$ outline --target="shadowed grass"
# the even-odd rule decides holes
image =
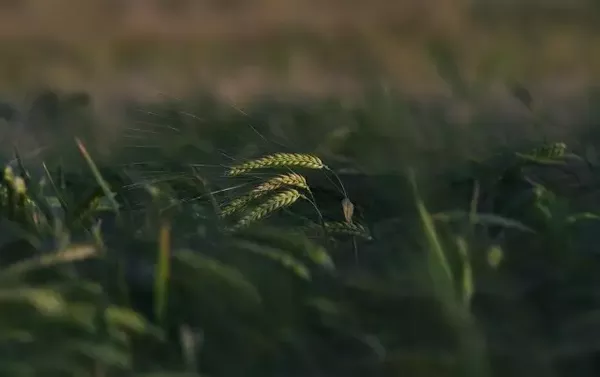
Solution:
[[[477,125],[488,117],[464,126],[429,107],[420,115],[404,97],[392,91],[358,103],[305,101],[295,105],[268,101],[241,114],[227,105],[201,103],[199,110],[179,104],[144,106],[142,120],[158,123],[164,133],[143,133],[148,151],[115,141],[108,156],[89,157],[96,145],[83,145],[78,138],[73,149],[84,158],[61,165],[52,157],[36,172],[36,160],[15,164],[1,183],[0,271],[10,272],[10,279],[0,279],[0,369],[16,376],[153,375],[177,376],[184,372],[215,376],[343,375],[480,376],[593,376],[595,320],[598,258],[596,252],[598,202],[578,194],[597,191],[595,166],[582,157],[583,144],[531,140],[490,143]],[[265,205],[249,226],[230,233],[220,208],[257,189],[269,191],[230,216],[233,223]],[[94,245],[103,258],[70,256],[59,263],[46,263],[60,250],[77,249],[78,245]],[[302,164],[273,163],[276,156],[297,156],[330,169],[302,169]],[[280,205],[268,201],[292,188],[306,199]],[[234,176],[224,174],[232,167],[252,168],[261,155],[269,166]],[[399,171],[413,164],[419,174],[419,188],[414,173],[407,180]],[[99,204],[89,199],[88,192],[115,199]],[[32,211],[42,202],[52,203],[52,211]],[[31,227],[37,218],[47,218],[46,227]],[[130,116],[128,126],[141,119]],[[59,205],[62,196],[70,207]],[[547,165],[546,160],[566,162]]]

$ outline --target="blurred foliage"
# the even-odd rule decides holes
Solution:
[[[597,0],[545,1],[431,0],[426,3],[413,0],[358,0],[343,2],[339,0],[305,1],[297,0],[211,1],[167,0],[89,0],[75,4],[66,0],[1,0],[0,5],[0,81],[2,95],[14,96],[45,82],[64,89],[89,88],[97,95],[121,95],[125,92],[139,96],[154,95],[157,87],[170,92],[186,93],[202,85],[229,96],[246,99],[265,90],[279,89],[315,93],[354,93],[364,77],[383,76],[416,93],[437,92],[444,86],[436,77],[436,68],[431,64],[429,46],[442,37],[453,44],[468,75],[481,75],[492,61],[503,79],[530,79],[539,83],[565,74],[575,79],[597,80],[599,72],[597,29],[598,19]]]
[[[388,376],[593,376],[598,374],[598,268],[597,237],[600,215],[596,149],[599,140],[592,127],[557,139],[540,114],[511,139],[497,140],[486,125],[487,115],[476,105],[485,75],[474,84],[464,79],[451,47],[433,43],[430,50],[440,73],[456,96],[474,105],[472,117],[452,118],[443,108],[423,107],[396,90],[374,87],[359,101],[262,98],[242,111],[206,95],[184,100],[123,104],[120,134],[107,142],[91,96],[47,91],[25,106],[6,104],[9,127],[21,127],[47,149],[33,154],[22,138],[4,148],[0,189],[0,375],[15,376],[259,376],[301,375]],[[224,207],[278,175],[292,172],[301,175],[308,186],[296,187],[302,198],[288,205],[279,206],[248,226],[233,231],[220,214]],[[314,156],[328,168],[311,169],[288,163],[264,167],[233,177],[231,169],[276,153]],[[327,223],[368,230],[369,237],[331,231]],[[524,86],[514,95],[525,104],[537,103]],[[590,105],[589,125],[599,120]],[[258,207],[273,197],[256,198]],[[597,104],[597,94],[590,93],[589,102]],[[540,111],[536,106],[525,106],[528,112]]]

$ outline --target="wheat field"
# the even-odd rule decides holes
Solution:
[[[97,377],[298,377],[311,376],[518,377],[590,377],[600,375],[600,316],[598,235],[600,231],[600,117],[598,8],[592,0],[151,0],[0,0],[0,376]]]
[[[264,91],[299,91],[313,94],[358,92],[361,78],[382,79],[415,95],[437,93],[445,89],[425,48],[432,41],[443,40],[458,51],[461,66],[470,77],[482,70],[492,70],[499,80],[520,80],[542,87],[582,87],[583,83],[594,82],[600,73],[600,45],[596,31],[597,11],[593,2],[584,0],[543,2],[534,0],[510,2],[451,0],[401,1],[379,0],[338,1],[262,0],[249,1],[123,0],[101,1],[35,0],[23,1],[5,0],[0,3],[0,81],[3,93],[12,95],[46,85],[68,89],[83,89],[102,95],[131,95],[144,98],[163,91],[178,96],[201,86],[228,97],[240,100]]]

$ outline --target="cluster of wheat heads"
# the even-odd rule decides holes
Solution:
[[[308,200],[315,206],[316,212],[319,216],[319,221],[312,224],[322,227],[326,232],[334,234],[343,234],[370,239],[370,235],[366,227],[352,221],[352,211],[347,209],[353,206],[347,197],[342,204],[345,221],[324,221],[321,217],[315,203],[306,177],[298,173],[295,169],[330,170],[319,157],[309,154],[291,153],[275,153],[230,167],[226,173],[227,177],[236,177],[254,173],[258,170],[274,170],[281,169],[287,171],[269,176],[245,193],[236,197],[224,205],[221,209],[221,218],[229,218],[236,217],[237,221],[229,229],[234,231],[251,225],[277,211],[291,206],[299,200]]]

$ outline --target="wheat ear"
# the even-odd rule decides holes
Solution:
[[[554,143],[550,143],[543,146],[534,150],[532,154],[537,157],[544,158],[559,158],[564,156],[567,150],[566,144],[561,142]]]
[[[289,189],[284,191],[283,191],[276,194],[242,218],[236,225],[234,229],[246,226],[254,222],[263,218],[278,209],[289,206],[296,202],[302,195],[295,189]]]
[[[334,234],[342,234],[361,237],[370,240],[372,238],[368,230],[362,225],[357,223],[341,222],[325,222],[324,226],[327,232]]]
[[[236,212],[246,206],[251,201],[259,198],[275,190],[286,186],[299,188],[308,190],[308,185],[306,179],[301,175],[294,173],[288,173],[290,174],[285,174],[274,177],[254,188],[247,194],[233,200],[221,211],[221,216],[228,216]]]
[[[301,167],[312,169],[322,169],[327,168],[320,159],[314,155],[294,153],[276,153],[258,159],[252,160],[236,166],[231,167],[227,173],[230,176],[234,176],[242,174],[255,169],[292,166]]]
[[[308,185],[306,180],[303,176],[296,173],[288,173],[290,174],[285,174],[274,177],[261,184],[251,191],[252,193],[265,192],[271,191],[280,187],[285,186],[292,186],[304,189],[308,189]]]

